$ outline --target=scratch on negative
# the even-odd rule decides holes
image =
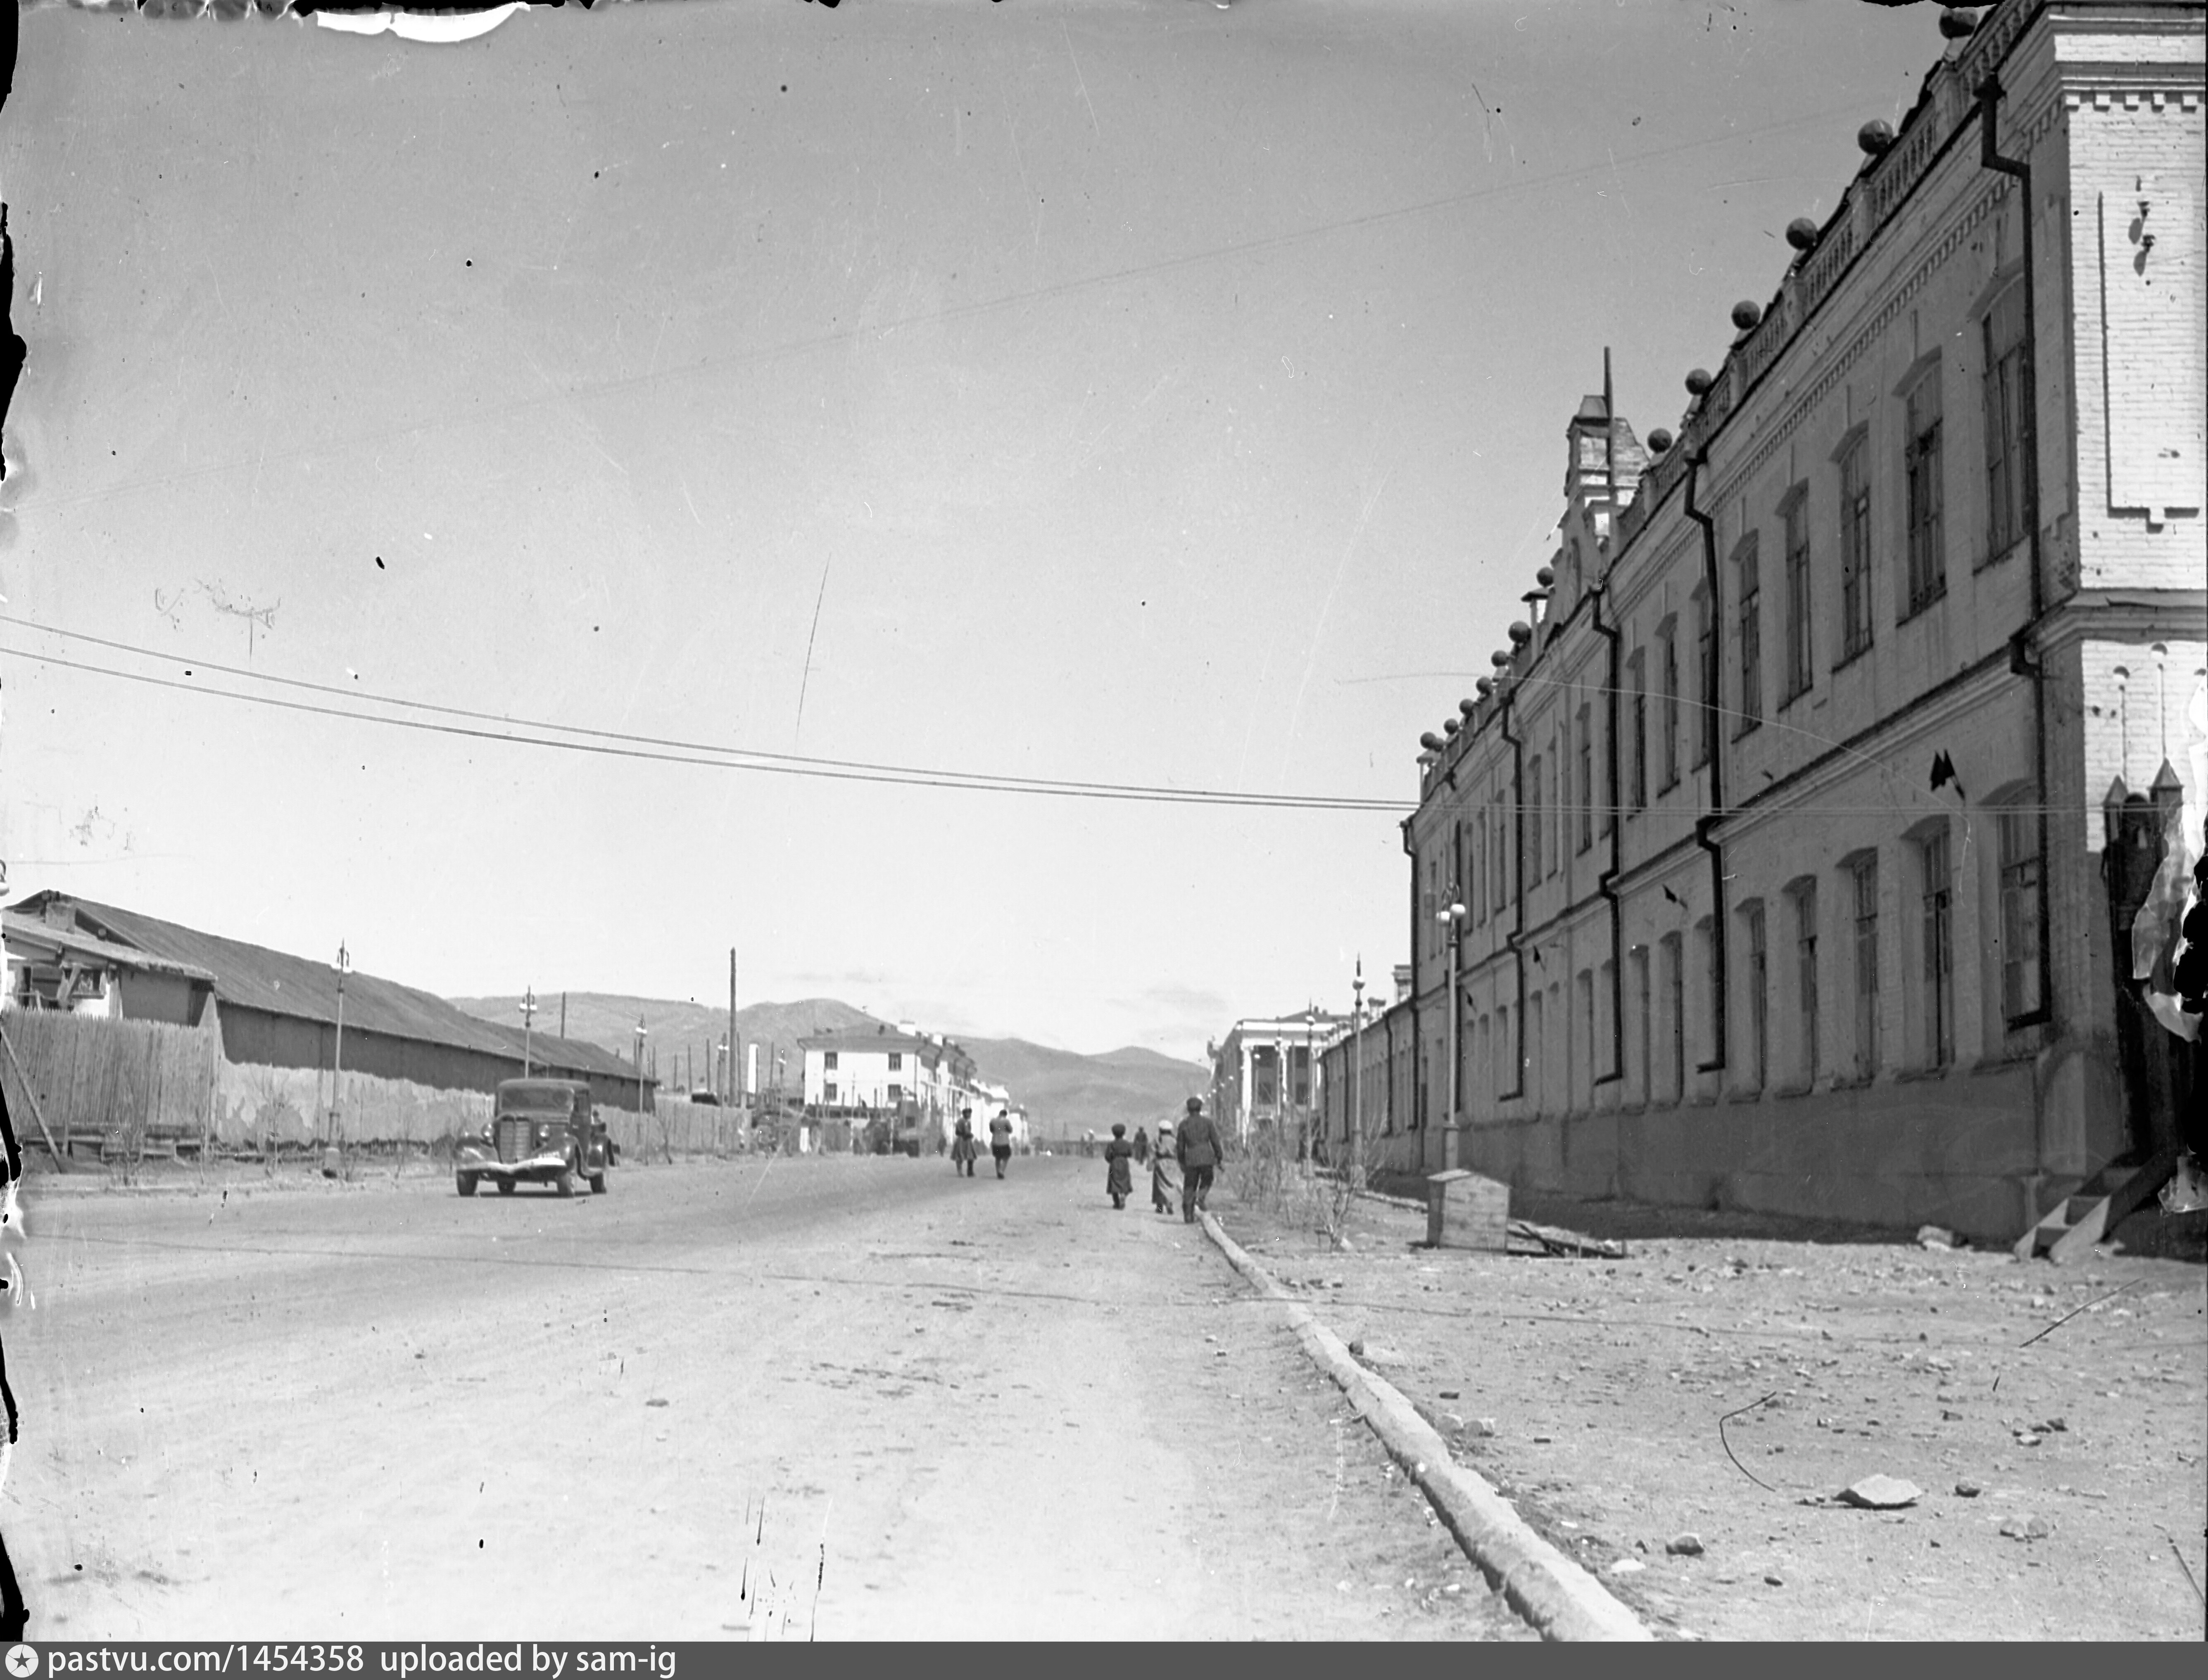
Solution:
[[[1096,116],[1074,47],[1071,40],[1070,30],[1062,17],[1061,27],[1068,49],[1070,57],[1076,70],[1077,84],[1091,118],[1092,129],[1101,136],[1101,129],[1098,125]]]

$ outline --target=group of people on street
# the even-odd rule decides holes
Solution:
[[[971,1108],[963,1109],[955,1126],[951,1157],[955,1172],[972,1178],[979,1152],[977,1138],[973,1128]],[[999,1114],[989,1121],[990,1145],[997,1178],[1004,1180],[1012,1151],[1012,1124],[1006,1115]]]
[[[1194,1223],[1197,1211],[1204,1208],[1223,1151],[1215,1122],[1203,1112],[1202,1098],[1190,1096],[1178,1133],[1171,1124],[1161,1125],[1155,1150],[1141,1127],[1131,1143],[1124,1124],[1114,1124],[1103,1152],[1107,1169],[1107,1189],[1115,1210],[1123,1210],[1133,1193],[1132,1163],[1149,1164],[1154,1211],[1169,1214],[1177,1200],[1185,1223]]]

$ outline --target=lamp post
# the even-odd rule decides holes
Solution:
[[[1449,947],[1449,1098],[1442,1167],[1452,1167],[1458,1145],[1455,1139],[1461,1122],[1461,1056],[1459,1043],[1461,1007],[1458,990],[1461,974],[1461,951],[1463,930],[1470,917],[1467,906],[1453,900],[1437,918],[1448,928]]]
[[[640,1015],[634,1031],[638,1095],[638,1111],[640,1116],[645,1113],[645,1097],[644,1043],[648,1032],[644,1018]]]
[[[1306,1161],[1309,1156],[1312,1113],[1317,1099],[1316,1067],[1314,1064],[1316,1021],[1318,1014],[1314,1003],[1309,1002],[1304,1015],[1306,1029],[1304,1100],[1299,1106],[1300,1118],[1297,1153],[1299,1163]]]
[[[533,1016],[540,1006],[534,998],[532,986],[525,991],[525,998],[518,1007],[525,1018],[525,1060],[524,1078],[531,1076],[533,1066]]]

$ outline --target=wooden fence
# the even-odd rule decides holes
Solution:
[[[40,1010],[10,1010],[4,1026],[15,1058],[5,1072],[12,1082],[19,1072],[47,1132],[57,1147],[135,1155],[151,1145],[168,1151],[181,1140],[195,1145],[208,1136],[215,1123],[219,1041],[214,1033],[195,1028]],[[17,1134],[27,1147],[43,1145],[38,1124],[25,1112]]]

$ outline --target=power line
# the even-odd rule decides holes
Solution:
[[[461,738],[633,760],[873,784],[1123,801],[1279,810],[1406,813],[1407,802],[1346,798],[1240,793],[1222,790],[1035,779],[964,772],[933,772],[909,767],[868,765],[856,761],[810,759],[513,719],[397,698],[363,695],[360,698],[508,725],[507,728],[483,728],[421,718],[386,716],[361,709],[225,689],[18,649],[0,647],[0,652],[110,679],[307,714]],[[302,688],[345,694],[327,685],[277,679]],[[558,733],[519,733],[516,730],[559,732],[592,738],[561,738]],[[177,656],[148,653],[149,657],[174,661]]]

